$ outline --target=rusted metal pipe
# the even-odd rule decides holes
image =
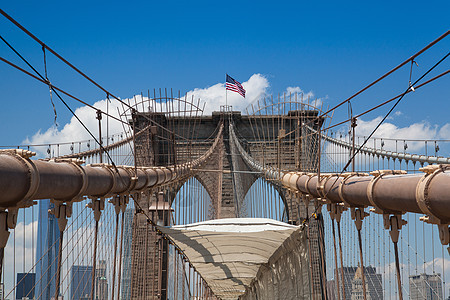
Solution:
[[[0,208],[6,208],[25,207],[30,200],[47,199],[54,199],[60,201],[76,201],[85,196],[97,198],[105,198],[122,194],[130,194],[179,180],[191,174],[204,163],[213,152],[218,143],[217,137],[211,148],[203,155],[194,161],[177,166],[176,171],[174,166],[168,167],[144,167],[136,168],[132,166],[114,166],[107,164],[94,164],[83,166],[83,161],[75,159],[35,160],[30,159],[35,153],[25,150],[17,149],[0,151]],[[222,126],[218,132],[218,137],[222,134]]]
[[[393,214],[409,212],[426,214],[442,224],[450,223],[450,178],[450,165],[433,165],[420,169],[425,174],[403,174],[406,172],[378,171],[372,172],[373,177],[366,174],[350,173],[339,176],[335,174],[323,174],[321,180],[316,174],[294,173],[286,173],[281,179],[284,186],[288,189],[333,203],[343,203],[350,207],[363,207],[372,206],[380,212]]]
[[[284,172],[262,165],[248,154],[242,147],[234,133],[233,128],[230,124],[230,137],[237,147],[243,159],[250,168],[259,172],[267,178],[281,182],[285,188],[315,198],[319,198],[330,203],[342,203],[349,207],[362,207],[373,206],[379,213],[394,214],[409,212],[422,213],[428,216],[430,222],[437,224],[450,224],[450,218],[450,169],[450,165],[430,165],[419,169],[425,174],[407,174],[403,171],[382,170],[372,172],[373,177],[365,173],[324,174],[296,172]]]

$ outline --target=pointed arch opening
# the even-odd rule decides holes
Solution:
[[[180,225],[194,223],[209,220],[215,218],[215,210],[211,200],[211,197],[207,190],[197,178],[191,177],[185,181],[183,185],[179,188],[172,202],[171,206],[173,210],[173,224]]]
[[[267,218],[287,222],[288,218],[288,214],[285,203],[285,200],[283,196],[279,191],[276,186],[262,178],[258,178],[252,185],[246,194],[243,203],[239,209],[241,217],[260,218]]]

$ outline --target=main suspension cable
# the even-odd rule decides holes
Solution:
[[[450,51],[448,53],[429,69],[419,78],[410,86],[409,85],[407,89],[400,97],[386,114],[383,118],[372,131],[364,141],[352,155],[351,157],[346,164],[341,172],[341,174],[345,171],[354,158],[360,151],[364,146],[377,130],[384,122],[400,102],[411,88],[416,84],[428,74],[441,63],[450,55]]]
[[[99,84],[79,69],[72,64],[43,42],[19,23],[13,18],[4,11],[5,10],[0,9],[0,14],[1,14],[20,29],[38,43],[45,49],[46,49],[74,70],[85,78],[104,92],[108,94],[123,104],[130,108],[132,108],[133,107],[129,105],[104,88]]]
[[[1,36],[0,37],[4,43],[5,42],[12,51],[21,58],[22,62],[23,61],[48,85],[51,91],[53,90],[54,93],[71,113],[79,122],[82,126],[89,134],[99,146],[106,154],[110,160],[112,165],[116,169],[117,173],[118,171],[109,153],[102,145],[87,127],[75,113],[59,94],[56,90],[53,89],[52,85],[48,79],[49,78],[44,78],[40,73],[40,72],[35,69],[18,51]]]
[[[380,77],[365,87],[346,99],[337,105],[323,113],[320,117],[322,117],[332,111],[354,98],[377,83],[396,71],[420,55],[450,34],[450,30],[447,30],[446,32],[419,51],[403,62]]]

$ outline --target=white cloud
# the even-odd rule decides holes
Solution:
[[[306,92],[303,90],[298,86],[294,87],[288,87],[285,92],[286,97],[290,97],[294,100],[297,99],[302,102],[305,103],[312,105],[313,107],[320,108],[323,103],[323,99],[324,100],[328,98],[327,96],[321,98],[317,98],[314,93],[313,91]]]
[[[394,124],[395,118],[392,118],[390,122],[385,122],[377,129],[372,138],[377,139],[377,148],[379,148],[381,143],[381,139],[383,139],[384,145],[383,149],[394,151],[403,152],[405,146],[403,142],[405,139],[407,147],[406,152],[420,154],[425,151],[425,143],[422,141],[407,141],[410,140],[425,140],[450,139],[450,123],[447,123],[442,126],[424,121],[417,122],[405,127],[401,127]],[[358,119],[356,130],[356,135],[362,137],[367,137],[383,118],[379,116],[371,120]],[[428,154],[434,155],[434,145],[428,144]],[[339,130],[345,135],[348,131],[348,127],[343,127]],[[368,146],[373,148],[373,141],[369,141]],[[397,142],[387,140],[385,139],[394,139],[399,141]]]
[[[232,106],[234,111],[235,110],[243,111],[251,103],[265,95],[270,85],[267,78],[260,74],[253,74],[248,80],[242,83],[242,85],[246,91],[246,97],[244,98],[236,92],[226,91],[224,83],[218,83],[206,88],[196,88],[186,93],[186,97],[190,100],[193,96],[196,99],[201,99],[201,103],[206,103],[204,114],[211,114],[211,112],[220,110],[220,106],[227,104]]]
[[[61,142],[67,142],[68,140],[72,140],[76,141],[90,138],[89,134],[86,131],[75,117],[72,117],[69,123],[65,124],[62,129],[52,126],[44,132],[40,130],[30,138],[25,139],[25,143],[42,144],[50,142],[54,143]],[[91,132],[96,136],[98,136],[98,121],[96,118],[96,111],[86,106],[75,109],[75,113]],[[117,117],[118,115],[117,109],[119,105],[118,101],[112,101],[109,106],[109,110],[112,115]],[[93,106],[106,112],[107,100],[101,100],[93,104]],[[109,124],[111,132],[116,132],[121,131],[121,126],[119,122],[114,122],[110,121]],[[105,116],[102,120],[102,124],[103,128],[106,128],[106,120]],[[70,139],[66,138],[70,137]]]
[[[205,103],[205,108],[204,115],[209,115],[214,111],[219,111],[221,106],[226,104],[226,97],[228,105],[231,105],[235,111],[240,111],[244,113],[247,107],[251,104],[267,95],[270,87],[269,81],[263,74],[255,73],[247,80],[241,83],[246,90],[246,98],[244,98],[237,93],[230,91],[226,92],[225,83],[218,83],[205,88],[196,88],[187,92],[182,98],[186,97],[188,104],[192,101],[196,106],[200,98],[200,109]],[[72,117],[68,123],[58,127],[53,126],[45,130],[40,129],[32,136],[24,140],[23,144],[43,145],[32,149],[38,153],[38,157],[48,157],[48,145],[60,143],[60,145],[50,147],[50,152],[52,156],[67,154],[71,152],[71,142],[86,141],[81,144],[73,144],[73,152],[83,151],[88,149],[86,140],[91,140],[89,143],[89,149],[98,148],[92,138],[75,117]],[[288,87],[283,94],[288,98],[290,95],[294,100],[296,96],[299,102],[302,98],[304,103],[308,103],[319,108],[325,98],[316,98],[312,91],[306,92],[298,86]],[[75,109],[75,113],[96,138],[98,137],[98,121],[96,118],[96,111],[86,106]],[[137,95],[134,97],[122,100],[141,111],[146,110],[160,111],[161,107],[160,102],[156,103],[148,98]],[[94,103],[93,106],[116,117],[123,112],[124,107],[119,101],[112,99],[108,104],[107,99],[103,99]],[[118,121],[111,119],[109,121],[109,134],[117,134],[123,132],[123,125]],[[106,137],[106,117],[103,115],[102,124],[102,135]],[[173,107],[176,111],[179,105],[170,103],[161,105],[164,112],[167,107]],[[129,132],[131,128],[125,124],[125,129]],[[130,117],[123,117],[123,121],[127,122]],[[190,110],[189,105],[185,109]],[[69,144],[63,145],[68,142]]]
[[[438,136],[441,139],[450,139],[450,123],[447,123],[439,129]]]
[[[39,129],[32,137],[27,137],[23,142],[23,144],[45,145],[50,144],[87,140],[92,138],[75,117],[72,117],[68,123],[61,127],[52,126],[46,130]],[[266,77],[260,74],[254,74],[246,81],[241,84],[246,90],[246,99],[242,98],[238,93],[227,91],[228,105],[232,105],[234,110],[242,110],[254,100],[258,99],[266,93],[269,87],[269,83]],[[203,107],[203,103],[206,103],[204,114],[211,114],[211,112],[220,110],[220,106],[225,104],[225,84],[219,83],[206,88],[197,88],[186,93],[186,97],[190,103],[192,98],[196,99],[200,99],[200,107]],[[75,113],[97,139],[98,134],[98,121],[96,118],[96,111],[86,106],[75,109]],[[118,109],[122,114],[124,106],[118,101],[112,98],[108,105],[107,100],[103,99],[94,103],[93,106],[105,112],[108,110],[109,114],[119,118],[119,114]],[[159,103],[155,105],[154,101],[148,102],[148,98],[137,95],[128,99],[122,99],[124,102],[137,107],[140,111],[149,109],[160,111],[161,109]],[[109,133],[111,134],[123,132],[123,127],[121,123],[110,118],[109,123]],[[34,148],[42,158],[46,156],[47,146]],[[70,149],[70,145],[65,146],[60,146],[59,154],[69,153]],[[102,135],[106,135],[106,117],[103,115],[102,124]],[[94,142],[90,142],[91,149],[95,147]],[[128,132],[130,129],[125,123],[125,128]],[[127,122],[127,117],[122,119]],[[165,105],[161,108],[165,110]],[[79,149],[75,146],[75,151]],[[52,147],[51,152],[55,151]]]
[[[422,122],[414,123],[406,127],[399,127],[392,123],[388,122],[383,123],[374,134],[374,137],[382,138],[409,139],[429,139],[437,136],[438,125],[432,125],[424,121],[420,121]],[[356,131],[357,135],[368,136],[376,126],[381,121],[382,117],[380,116],[372,120],[366,121],[359,119],[358,122],[358,126],[356,127]]]
[[[303,99],[303,102],[307,102],[314,98],[314,93],[311,91],[307,92],[307,93],[302,90],[299,86],[295,86],[297,87],[287,87],[286,92],[287,95],[292,95],[293,97],[297,96],[299,100],[300,99]]]
[[[75,117],[72,117],[69,123],[58,127],[53,126],[44,131],[40,129],[31,137],[27,137],[23,142],[23,144],[43,145],[70,142],[74,141],[75,142],[93,139],[92,138]],[[77,116],[92,133],[98,139],[98,121],[96,118],[97,115],[95,110],[87,106],[83,106],[74,111]],[[122,106],[117,100],[112,100],[107,106],[107,100],[106,99],[95,102],[93,106],[105,112],[108,111],[111,116],[119,117],[118,108],[121,112],[123,111]],[[112,119],[109,119],[109,133],[112,134],[123,132],[123,128],[121,123]],[[70,145],[61,145],[58,150],[53,147],[51,150],[56,155],[61,154],[59,155],[70,153]],[[37,152],[39,157],[43,157],[47,156],[47,146],[40,147],[34,147],[33,150]],[[106,135],[107,119],[103,114],[102,123],[102,135]],[[141,100],[140,95],[130,103],[140,102]],[[91,149],[96,148],[96,146],[92,140],[90,144]],[[75,152],[79,148],[75,146]],[[124,127],[128,130],[127,126]]]

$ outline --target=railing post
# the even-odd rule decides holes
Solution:
[[[99,151],[100,163],[104,162],[103,161],[102,157],[103,155],[102,150],[102,135],[101,128],[102,112],[101,110],[97,110],[97,115],[96,119],[98,120],[99,132]]]
[[[357,120],[354,116],[351,120],[352,134],[352,172],[355,172],[355,128],[357,125]]]

